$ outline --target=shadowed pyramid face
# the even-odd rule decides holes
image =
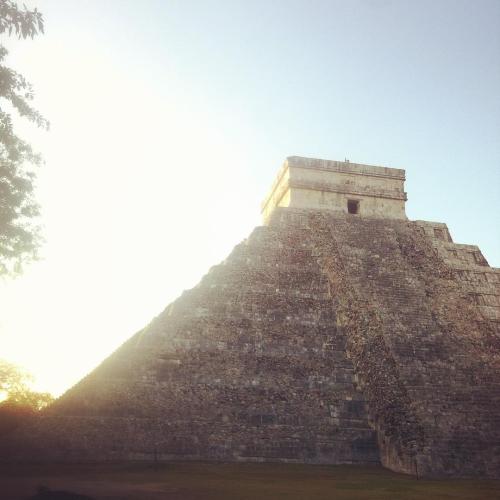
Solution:
[[[495,450],[500,442],[499,427],[495,424],[500,404],[495,398],[498,368],[499,272],[477,257],[478,248],[453,244],[445,225],[288,208],[275,210],[269,226],[257,228],[223,263],[212,268],[196,288],[188,291],[52,406],[39,421],[19,431],[11,443],[10,456],[21,459],[45,458],[63,460],[147,460],[198,459],[203,460],[292,461],[316,463],[381,463],[395,470],[430,475],[497,475],[500,468]]]

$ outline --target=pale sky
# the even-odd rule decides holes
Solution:
[[[447,222],[455,242],[479,245],[491,265],[500,266],[500,0],[375,0],[159,1],[43,0],[27,2],[45,14],[46,35],[29,42],[3,39],[10,51],[7,62],[35,85],[35,105],[51,121],[51,131],[38,133],[24,123],[17,130],[43,153],[46,163],[39,171],[38,190],[45,241],[40,261],[28,267],[20,279],[0,281],[0,357],[27,367],[38,379],[37,388],[59,394],[82,377],[186,289],[195,285],[210,266],[220,262],[260,221],[260,203],[286,156],[296,155],[343,160],[407,169],[408,218]]]

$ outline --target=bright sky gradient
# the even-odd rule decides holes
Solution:
[[[42,152],[47,164],[39,171],[38,192],[46,241],[40,261],[30,266],[21,278],[0,282],[0,357],[27,367],[38,379],[38,388],[60,394],[105,358],[133,333],[144,326],[184,289],[192,287],[210,267],[224,258],[260,222],[259,206],[285,156],[298,155],[381,165],[407,169],[408,218],[446,222],[456,242],[478,244],[491,265],[500,266],[500,0],[273,0],[183,0],[173,1],[101,0],[27,1],[44,12],[47,34],[32,41],[3,40],[11,50],[7,62],[35,85],[36,105],[52,123],[50,133],[35,131],[24,123],[18,130]]]

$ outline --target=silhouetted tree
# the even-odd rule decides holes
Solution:
[[[29,384],[33,379],[30,374],[13,364],[0,359],[0,396],[4,399],[0,403],[0,436],[11,431],[51,403],[54,399],[51,394],[44,392],[38,392],[30,389]]]
[[[36,258],[38,246],[40,242],[39,229],[34,220],[39,213],[39,208],[33,197],[35,175],[32,168],[41,164],[41,157],[35,153],[30,145],[15,134],[10,110],[27,119],[39,127],[48,129],[48,123],[39,112],[32,107],[30,103],[33,99],[33,89],[23,76],[3,64],[8,52],[4,46],[0,44],[0,275],[10,274],[14,275],[21,272],[23,264]],[[42,32],[44,27],[42,14],[35,9],[30,11],[24,5],[21,9],[14,2],[7,0],[0,0],[0,33],[14,34],[19,38],[33,37]]]

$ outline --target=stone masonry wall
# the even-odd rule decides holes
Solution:
[[[276,209],[269,226],[258,228],[219,265],[212,268],[198,286],[184,294],[51,407],[42,418],[19,432],[3,450],[11,459],[92,460],[189,460],[286,461],[317,463],[382,463],[393,470],[428,476],[497,476],[500,469],[500,388],[499,381],[500,337],[497,312],[498,271],[489,267],[476,247],[455,246],[443,224],[375,219],[323,211]]]
[[[344,162],[298,157],[288,157],[278,174],[267,197],[262,204],[262,215],[264,224],[268,224],[275,207],[288,207],[296,209],[333,210],[347,213],[347,200],[357,200],[359,204],[359,213],[364,216],[402,219],[406,219],[405,210],[406,193],[404,191],[405,170]]]
[[[379,463],[375,431],[369,425],[363,395],[355,388],[353,364],[346,356],[346,332],[338,327],[329,292],[329,284],[313,256],[307,227],[257,228],[245,242],[237,246],[227,260],[211,269],[198,286],[183,295],[93,372],[68,392],[32,427],[23,431],[24,446],[16,446],[16,455],[58,460],[112,460],[116,459],[288,461],[316,463]]]
[[[421,223],[361,218],[355,216],[339,217],[325,213],[296,213],[295,218],[305,218],[315,239],[320,265],[328,277],[339,326],[347,331],[347,354],[353,361],[360,386],[368,402],[371,417],[377,429],[382,463],[395,470],[428,475],[472,475],[497,476],[500,469],[500,336],[496,315],[471,298],[471,284],[457,279],[456,271],[436,250],[436,241],[423,231]],[[480,253],[473,257],[490,277],[499,275],[489,268]],[[491,295],[497,297],[500,289],[493,281],[487,281]],[[281,224],[294,215],[281,211]]]

